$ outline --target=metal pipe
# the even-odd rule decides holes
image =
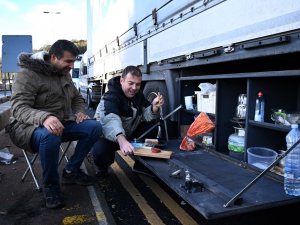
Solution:
[[[141,135],[136,139],[136,141],[140,140],[142,138],[151,131],[157,126],[160,125],[160,121],[159,121]],[[164,121],[169,117],[176,112],[181,108],[182,108],[182,105],[179,105],[177,108],[172,111],[166,116],[160,119]],[[164,128],[167,130],[167,127]]]
[[[236,195],[230,200],[225,204],[224,205],[223,207],[233,206],[236,200],[247,190],[258,181],[258,180],[283,158],[291,151],[300,143],[300,139],[292,145],[286,152],[279,157],[268,167],[257,176],[248,184]]]

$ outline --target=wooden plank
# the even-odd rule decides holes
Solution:
[[[172,151],[160,150],[162,151],[158,153],[154,153],[151,151],[151,147],[144,147],[140,148],[136,148],[134,152],[134,155],[139,156],[152,157],[157,158],[161,158],[170,159],[171,156],[173,152]]]

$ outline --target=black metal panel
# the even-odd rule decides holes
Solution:
[[[245,49],[249,49],[263,47],[269,45],[281,44],[286,43],[290,41],[290,37],[288,36],[280,36],[278,37],[272,38],[256,41],[249,42],[241,45],[240,47]]]
[[[221,54],[221,49],[214,49],[216,50],[212,50],[203,52],[196,53],[193,55],[196,59],[209,57],[214,56]]]
[[[246,72],[257,71],[278,70],[299,69],[300,65],[297,59],[300,53],[300,36],[299,32],[292,32],[294,33],[278,35],[267,38],[263,38],[255,40],[252,42],[237,43],[233,45],[234,51],[226,54],[223,49],[218,49],[218,54],[214,54],[209,57],[200,58],[198,57],[191,58],[185,61],[179,62],[175,64],[171,63],[166,60],[163,64],[159,63],[152,63],[150,70],[155,71],[169,69],[175,69],[198,70],[198,74],[204,71],[210,71],[206,74],[214,74],[227,72],[230,73]],[[250,48],[244,48],[250,45],[255,45],[261,43],[260,47]],[[206,54],[206,51],[202,52],[194,52],[193,55],[197,55]]]
[[[293,197],[285,194],[283,188],[282,178],[278,176],[273,176],[265,175],[249,189],[243,194],[241,204],[225,208],[224,205],[227,201],[241,190],[258,175],[258,172],[245,164],[238,163],[221,154],[216,154],[200,150],[189,152],[178,150],[179,143],[175,141],[171,141],[168,145],[168,149],[172,149],[174,153],[170,160],[155,159],[146,157],[136,157],[141,162],[157,176],[206,218],[209,219],[225,217],[259,210],[287,204],[300,201],[300,197]],[[183,171],[180,177],[175,178],[169,175],[178,169],[182,169],[182,171],[189,170],[192,177],[204,186],[204,190],[188,193],[184,187],[184,176]]]

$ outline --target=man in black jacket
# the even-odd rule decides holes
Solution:
[[[116,150],[120,149],[124,155],[133,154],[134,148],[129,140],[145,130],[148,122],[148,129],[149,127],[149,122],[153,121],[159,118],[160,109],[164,101],[162,95],[157,95],[151,103],[148,101],[140,90],[142,81],[142,73],[136,66],[127,66],[123,71],[122,76],[115,77],[110,80],[108,84],[108,91],[103,96],[96,110],[95,117],[100,117],[100,122],[102,126],[104,138],[101,138],[97,141],[92,150],[94,161],[98,168],[97,175],[100,176],[106,176],[108,167],[114,162]]]

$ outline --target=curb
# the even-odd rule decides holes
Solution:
[[[10,114],[11,103],[9,102],[10,96],[3,96],[5,97],[0,97],[0,130],[4,129],[7,124],[8,124],[11,113]]]

